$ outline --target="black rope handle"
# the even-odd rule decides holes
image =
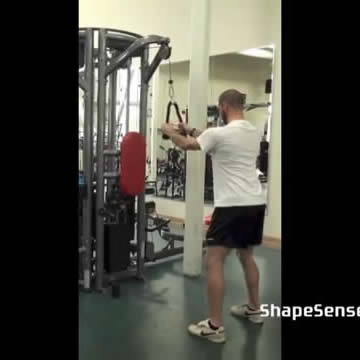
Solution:
[[[179,121],[181,124],[183,121],[183,120],[181,116],[178,104],[175,102],[170,100],[167,106],[166,119],[166,123],[168,124],[170,119],[170,115],[172,106],[175,108],[176,114]],[[170,137],[166,135],[164,133],[162,137],[164,140],[168,140],[169,138]],[[182,131],[181,135],[186,136],[186,133]]]

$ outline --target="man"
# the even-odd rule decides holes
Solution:
[[[245,95],[236,90],[231,89],[222,93],[219,98],[219,109],[225,126],[216,128],[209,128],[202,132],[196,129],[191,129],[185,125],[179,125],[190,137],[181,136],[178,130],[168,124],[162,125],[162,130],[176,145],[185,150],[202,150],[212,156],[214,189],[214,210],[211,223],[206,236],[208,248],[207,257],[207,278],[209,309],[209,318],[198,323],[189,326],[189,333],[217,343],[222,343],[226,341],[222,313],[224,290],[224,277],[223,268],[226,257],[232,249],[236,249],[241,264],[243,268],[248,291],[248,303],[243,305],[236,305],[231,308],[231,313],[236,316],[244,317],[255,323],[262,323],[259,300],[259,275],[258,268],[253,257],[253,247],[261,244],[265,211],[265,197],[256,170],[256,160],[259,153],[259,146],[262,134],[252,125],[244,119],[244,103]]]

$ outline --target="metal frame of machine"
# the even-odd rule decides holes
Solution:
[[[104,220],[103,211],[107,192],[111,183],[115,182],[118,175],[115,160],[120,158],[120,151],[116,144],[116,101],[118,96],[117,87],[117,79],[120,69],[126,69],[130,75],[131,60],[136,57],[141,59],[141,68],[139,133],[146,138],[146,126],[148,91],[148,85],[151,78],[161,61],[169,58],[171,53],[168,38],[154,35],[143,37],[137,34],[119,30],[100,28],[80,28],[79,33],[79,86],[84,92],[84,105],[83,174],[84,185],[83,189],[81,235],[79,250],[81,258],[83,276],[79,281],[84,289],[91,290],[93,286],[91,277],[95,274],[95,290],[100,291],[107,287],[107,283],[124,277],[133,276],[143,279],[147,220],[145,205],[145,193],[139,194],[136,198],[137,207],[136,222],[136,269],[123,271],[119,274],[104,274]],[[154,44],[158,47],[158,51],[151,63],[149,61],[149,47]],[[94,119],[95,95],[95,87],[97,87],[97,119]],[[94,154],[94,120],[96,120],[96,151]],[[95,249],[96,255],[95,272],[93,272],[92,257]],[[96,231],[95,240],[92,234],[92,225],[96,222]],[[127,119],[126,130],[128,130],[129,118],[129,108],[126,109]],[[96,183],[96,204],[93,203],[93,195]],[[107,92],[109,107],[108,115],[106,111]],[[130,79],[128,75],[127,97],[129,93]],[[95,81],[95,72],[97,68],[98,82]],[[107,144],[104,140],[107,126]],[[96,158],[96,172],[93,166]],[[93,249],[94,240],[97,248]],[[95,215],[92,211],[95,205]]]

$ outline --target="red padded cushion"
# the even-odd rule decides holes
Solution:
[[[120,188],[122,192],[133,196],[138,195],[144,191],[145,187],[146,157],[146,145],[145,138],[140,134],[136,132],[130,132],[125,135],[121,143],[120,150],[121,154],[120,163]]]

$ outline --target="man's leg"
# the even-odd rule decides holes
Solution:
[[[225,240],[229,232],[229,224],[231,217],[226,208],[215,208],[210,227],[207,232],[206,238],[208,243],[206,260],[207,270],[207,276],[209,311],[209,318],[195,324],[191,324],[188,328],[189,332],[193,335],[201,337],[216,343],[224,343],[226,339],[225,329],[223,325],[222,311],[224,292],[224,270],[223,268],[226,256],[230,253],[230,249],[225,246]]]
[[[253,248],[250,247],[245,249],[238,249],[237,254],[244,271],[245,275],[246,285],[247,285],[249,301],[248,304],[252,310],[258,310],[260,305],[259,304],[259,271],[256,263],[253,256]]]
[[[259,293],[259,271],[253,255],[253,248],[262,244],[263,228],[265,212],[265,206],[250,206],[248,207],[244,207],[239,210],[239,215],[234,223],[232,231],[233,237],[236,241],[237,253],[238,257],[243,268],[248,292],[248,304],[237,305],[231,306],[231,313],[235,316],[244,317],[257,324],[262,324],[264,319],[260,310]]]
[[[214,246],[209,246],[207,252],[207,276],[208,298],[209,305],[210,319],[211,324],[215,327],[223,326],[223,320],[222,316],[223,308],[223,300],[225,287],[224,280],[224,264],[226,256],[229,254],[230,250],[224,247]]]

